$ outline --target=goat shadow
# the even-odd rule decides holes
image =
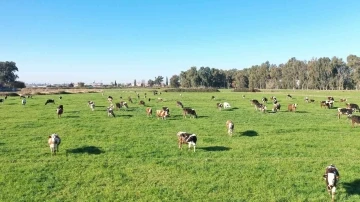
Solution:
[[[130,118],[134,116],[132,115],[123,115],[119,114],[121,115],[117,114],[115,115],[118,117],[123,117]]]
[[[62,117],[67,118],[80,118],[80,116],[72,115],[68,115],[70,116],[67,115],[65,116],[61,116],[62,119]]]
[[[101,151],[101,147],[91,146],[90,146],[85,146],[81,147],[73,149],[67,149],[66,151],[66,155],[68,155],[68,153],[79,154],[86,153],[90,155],[91,154],[98,155],[105,152],[102,149]]]
[[[66,113],[80,113],[80,111],[65,111],[67,112],[63,112]]]
[[[240,136],[246,136],[251,137],[258,136],[258,133],[256,131],[252,130],[246,130],[248,131],[240,132],[239,131]]]
[[[231,149],[230,147],[218,146],[211,146],[207,147],[198,147],[198,149],[200,149],[211,152],[212,151],[227,151]]]
[[[306,111],[296,111],[294,112],[290,112],[293,113],[309,113]],[[287,112],[289,112],[288,110]]]
[[[341,183],[342,187],[344,187],[346,191],[347,194],[352,195],[360,195],[360,179],[357,179],[351,182],[343,182]]]
[[[3,145],[5,145],[5,143],[0,142],[0,146]]]

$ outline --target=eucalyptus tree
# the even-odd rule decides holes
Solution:
[[[335,71],[336,71],[335,75],[333,79],[335,84],[337,85],[334,87],[339,89],[337,90],[342,90],[347,88],[351,88],[353,86],[349,85],[352,83],[351,77],[351,73],[350,69],[342,59],[334,56],[331,60],[331,64]]]
[[[19,78],[17,74],[14,73],[18,71],[18,67],[17,67],[15,62],[11,61],[7,61],[5,62],[0,62],[0,84],[10,84],[10,83],[15,81],[18,77]]]
[[[180,76],[180,81],[181,87],[188,88],[192,87],[191,86],[191,82],[187,74],[187,72],[181,71]]]
[[[177,75],[173,75],[170,79],[170,87],[177,88],[181,87],[180,86],[180,77]]]
[[[358,89],[358,87],[360,84],[360,57],[358,57],[355,55],[349,55],[347,58],[347,65],[351,70],[351,76],[356,86],[356,89]]]
[[[246,74],[246,71],[244,70],[239,70],[241,71],[237,71],[234,78],[235,88],[249,88],[249,80]]]
[[[198,71],[198,75],[200,79],[200,82],[201,86],[207,87],[211,87],[212,85],[212,78],[211,69],[208,67],[200,67]]]

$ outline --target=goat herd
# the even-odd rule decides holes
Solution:
[[[249,103],[254,106],[256,111],[267,112],[266,104],[271,100],[272,102],[272,107],[271,112],[274,113],[278,112],[282,107],[275,96],[271,96],[269,100],[265,97],[261,98],[261,103],[255,99],[251,99]],[[340,115],[347,115],[351,120],[353,128],[355,124],[360,124],[360,116],[353,115],[353,112],[359,111],[359,105],[352,103],[346,103],[346,108],[337,108],[337,115],[340,120]],[[178,140],[178,145],[180,150],[182,144],[188,144],[190,150],[192,145],[195,152],[196,143],[197,139],[195,134],[184,132],[177,132]],[[112,96],[108,96],[109,107],[106,110],[109,117],[115,117],[114,109],[118,110],[122,108],[126,110],[129,108],[127,102],[123,101],[118,102],[114,105]],[[188,116],[196,119],[198,116],[195,109],[183,106],[182,102],[176,100],[176,105],[182,109],[184,119]],[[61,141],[59,135],[54,134],[49,136],[48,141],[52,154],[56,154],[57,148]],[[156,110],[156,118],[164,120],[171,115],[169,108],[165,106]],[[325,101],[320,101],[320,108],[324,107],[329,109],[333,108],[334,101],[334,97],[327,97]],[[227,130],[228,135],[233,136],[234,124],[231,120],[227,120],[225,125]],[[227,102],[222,103],[216,103],[216,106],[219,110],[231,108],[231,105]],[[296,102],[288,105],[287,111],[291,112],[296,112],[297,106]],[[63,105],[59,105],[56,110],[58,118],[60,118],[64,111]],[[153,114],[153,109],[150,107],[145,107],[146,116],[151,117]],[[95,109],[95,101],[88,101],[87,104],[93,112]],[[305,97],[304,101],[307,103],[314,103],[316,100]],[[22,105],[26,105],[26,97],[21,95],[20,97]],[[51,103],[55,104],[55,99],[46,99],[45,105]],[[145,106],[145,102],[141,99],[138,104]],[[6,95],[4,99],[0,98],[0,103],[6,101],[7,97]],[[293,99],[289,93],[286,99]],[[340,102],[346,102],[348,99],[340,99]],[[158,98],[157,102],[162,102],[163,98]],[[132,103],[133,102],[130,96],[127,100]],[[211,100],[215,100],[215,96],[211,96]],[[27,98],[33,98],[29,94]],[[139,94],[137,93],[138,98],[140,98]],[[245,98],[244,94],[241,98]],[[62,99],[61,95],[58,99]],[[146,98],[146,92],[144,97]],[[150,103],[150,98],[148,100]]]

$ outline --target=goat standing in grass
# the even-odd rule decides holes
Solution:
[[[195,151],[195,149],[197,140],[197,136],[194,134],[189,133],[185,132],[179,132],[177,133],[178,141],[178,145],[179,149],[183,150],[182,149],[182,144],[188,144],[188,147],[189,151],[192,145],[194,149],[194,153]]]
[[[52,155],[56,155],[56,152],[59,152],[59,146],[61,142],[61,140],[57,133],[56,135],[55,133],[51,135],[48,138],[48,142],[51,152]]]
[[[58,116],[59,119],[63,113],[63,105],[59,105],[59,106],[56,111]]]
[[[230,120],[229,119],[226,123],[226,127],[228,131],[228,133],[231,137],[233,135],[234,125],[234,123]]]
[[[113,111],[113,105],[109,105],[111,106],[107,108],[108,116],[110,117],[111,116],[115,117],[115,115]]]

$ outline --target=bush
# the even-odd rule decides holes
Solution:
[[[234,92],[262,92],[258,89],[255,89],[243,88],[237,88],[232,91]]]
[[[7,96],[5,95],[10,96],[21,96],[17,93],[4,93],[0,95],[3,96]]]

